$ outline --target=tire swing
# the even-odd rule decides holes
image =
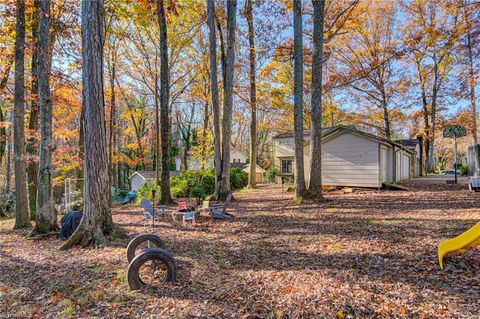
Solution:
[[[175,281],[177,269],[175,260],[172,254],[167,250],[160,248],[147,248],[133,259],[128,267],[127,274],[128,283],[131,290],[137,290],[147,285],[153,285],[159,282],[162,284],[165,283]]]
[[[161,284],[174,281],[176,280],[177,266],[173,256],[165,247],[163,240],[158,236],[153,234],[155,227],[152,221],[152,233],[140,234],[131,240],[127,247],[127,258],[129,265],[127,271],[127,280],[131,290],[137,290],[147,285]],[[155,198],[155,190],[152,190],[153,203]],[[140,251],[138,255],[136,253]]]
[[[141,234],[137,236],[131,240],[127,247],[127,260],[129,264],[130,264],[137,254],[137,251],[143,251],[150,248],[165,248],[164,242],[160,238],[160,237],[154,234],[150,233],[144,233],[146,234]]]

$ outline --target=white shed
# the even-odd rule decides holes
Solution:
[[[148,181],[151,182],[155,182],[156,178],[156,172],[154,171],[135,171],[131,176],[130,174],[129,180],[132,192],[133,191],[138,191],[144,183]],[[178,175],[179,172],[175,171],[170,171],[170,177],[177,175]]]

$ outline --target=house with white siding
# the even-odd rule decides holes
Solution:
[[[351,126],[336,126],[322,129],[322,184],[326,186],[347,186],[356,187],[379,188],[386,182],[391,183],[412,178],[418,175],[415,163],[417,158],[416,150],[396,142],[384,139],[369,133],[364,132]],[[285,132],[274,137],[274,162],[277,169],[276,183],[293,183],[293,178],[295,162],[294,153],[294,132]],[[304,153],[305,175],[307,186],[309,181],[310,161],[310,131],[304,131]]]

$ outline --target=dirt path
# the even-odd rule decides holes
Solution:
[[[307,204],[300,206],[292,204],[291,195],[274,186],[239,192],[232,211],[237,217],[234,222],[213,222],[205,217],[194,227],[162,222],[157,231],[178,260],[179,280],[175,284],[131,293],[125,281],[126,259],[125,254],[126,240],[114,240],[109,247],[88,250],[78,249],[67,252],[57,250],[61,243],[57,240],[28,241],[20,234],[11,232],[12,221],[0,221],[0,317],[62,317],[173,318],[373,318],[409,317],[418,318],[476,318],[480,312],[480,255],[478,250],[446,261],[446,271],[439,271],[436,258],[436,243],[459,234],[480,219],[480,194],[470,193],[461,186],[447,185],[411,185],[412,191],[373,191],[326,197],[327,201],[321,205]],[[132,234],[143,232],[141,210],[115,210],[114,220]]]

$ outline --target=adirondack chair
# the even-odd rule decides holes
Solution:
[[[187,221],[191,220],[193,225],[196,224],[195,215],[195,210],[189,210],[187,204],[187,202],[183,202],[183,201],[178,203],[177,210],[172,212],[172,220],[176,221],[176,216],[178,215],[182,216],[182,220],[183,226],[186,226],[186,221]]]
[[[223,209],[225,205],[222,203],[213,203],[210,201],[203,201],[202,204],[202,206],[198,209],[199,213],[207,213],[211,214],[214,209]]]
[[[231,193],[227,198],[224,203],[212,203],[211,205],[210,201],[204,201],[200,210],[201,211],[205,212],[209,212],[212,218],[216,219],[225,220],[231,220],[235,217],[234,215],[227,212],[226,211],[227,207],[229,204],[231,200]]]
[[[140,203],[143,209],[145,219],[144,220],[144,226],[145,228],[146,224],[151,223],[155,220],[155,221],[159,220],[159,217],[164,216],[166,215],[165,206],[159,206],[155,207],[155,211],[151,203],[148,199],[142,199]]]

